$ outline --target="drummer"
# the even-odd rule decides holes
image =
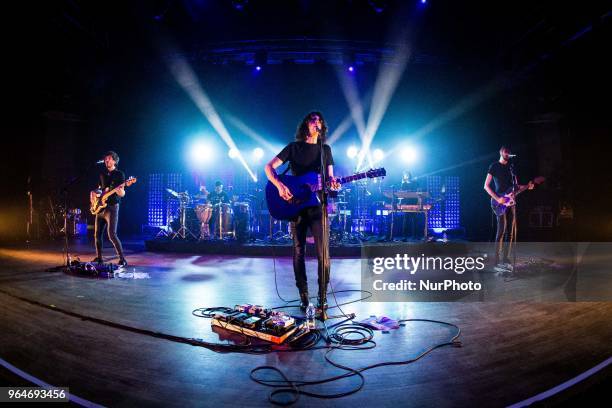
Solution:
[[[223,190],[223,183],[218,179],[215,183],[215,187],[214,191],[208,194],[208,202],[213,205],[224,203],[230,203],[229,195]]]

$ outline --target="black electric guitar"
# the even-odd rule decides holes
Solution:
[[[91,206],[90,204],[90,211],[93,216],[99,213],[107,207],[107,201],[109,197],[117,192],[121,188],[130,186],[136,182],[137,178],[133,177],[129,177],[125,182],[119,185],[113,189],[108,191],[103,192],[100,196],[94,195],[90,197]]]
[[[300,176],[296,176],[282,175],[278,176],[279,180],[288,187],[293,196],[289,201],[283,199],[279,194],[277,187],[269,181],[266,186],[266,199],[270,215],[277,220],[290,220],[295,218],[302,209],[320,205],[319,199],[316,193],[322,189],[319,173],[314,172],[310,172]],[[385,168],[379,168],[337,179],[340,184],[344,184],[350,182],[366,178],[375,178],[387,176]]]
[[[506,199],[505,203],[500,203],[495,200],[491,197],[491,206],[495,214],[499,216],[504,214],[508,208],[513,207],[516,203],[516,196],[526,190],[532,185],[537,185],[541,184],[545,181],[545,177],[539,176],[532,180],[528,184],[518,188],[515,192],[512,187],[507,190],[501,197],[505,197]]]

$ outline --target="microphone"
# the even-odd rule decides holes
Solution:
[[[104,160],[99,160],[95,163],[98,164],[103,164],[104,162]]]
[[[508,157],[511,158],[517,157],[517,155],[515,154],[509,154]]]

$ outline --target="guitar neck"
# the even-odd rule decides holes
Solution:
[[[343,184],[363,179],[367,177],[367,172],[362,172],[364,173],[358,173],[353,175],[340,178],[338,181],[341,184]]]
[[[113,194],[117,193],[117,192],[120,188],[125,187],[126,183],[125,181],[124,183],[123,183],[111,190],[105,193],[104,192],[104,197],[107,198],[111,196]]]

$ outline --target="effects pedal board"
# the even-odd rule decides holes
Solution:
[[[277,344],[283,343],[291,336],[304,329],[305,325],[305,321],[293,317],[284,312],[266,309],[261,306],[247,304],[235,306],[233,311],[229,312],[218,312],[214,314],[211,324],[219,327],[263,340]]]

